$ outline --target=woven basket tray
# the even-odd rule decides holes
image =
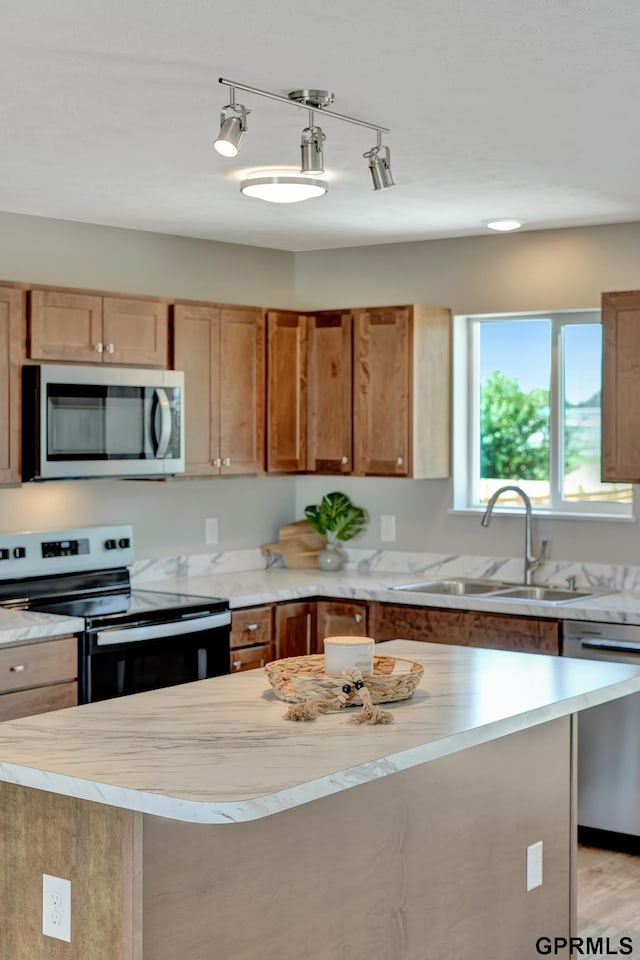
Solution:
[[[277,660],[267,664],[264,669],[277,697],[282,700],[293,703],[302,703],[306,701],[325,698],[341,690],[345,682],[344,678],[325,675],[323,654]],[[374,674],[363,678],[373,703],[384,703],[404,700],[412,697],[424,673],[423,667],[415,661],[387,656],[374,656]],[[346,706],[359,704],[360,700],[354,689],[347,698]]]

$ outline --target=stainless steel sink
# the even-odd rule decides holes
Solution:
[[[509,585],[502,582],[461,578],[418,582],[393,586],[389,589],[432,594],[441,594],[458,596],[473,595],[494,594]]]
[[[546,603],[565,603],[581,599],[590,598],[601,595],[602,591],[576,590],[530,585],[524,585],[498,591],[500,597],[512,600],[536,601]]]

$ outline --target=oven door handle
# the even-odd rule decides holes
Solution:
[[[95,642],[99,646],[159,639],[175,635],[181,635],[202,632],[227,626],[231,623],[231,613],[226,611],[212,615],[195,618],[185,621],[179,620],[166,623],[118,629],[118,628],[97,631],[95,635]]]
[[[619,653],[630,654],[640,656],[640,646],[638,643],[619,641],[612,641],[604,639],[599,641],[582,641],[581,645],[583,649],[609,653]]]

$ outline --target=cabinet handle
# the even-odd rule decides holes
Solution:
[[[233,666],[235,670],[239,671],[241,666],[241,662],[240,660],[237,660],[233,661]]]
[[[396,465],[398,466],[402,466],[404,461],[402,457],[397,457],[396,460]]]
[[[358,624],[362,622],[362,616],[360,613],[356,613],[354,616],[355,622],[358,623]]]
[[[213,465],[216,467],[220,467],[221,465],[221,459],[218,457],[213,460]]]
[[[15,672],[17,673],[26,671],[25,670],[25,665],[23,664],[18,664],[10,667],[10,672]]]
[[[341,457],[341,464],[344,465],[348,464],[349,463],[349,459],[346,455]]]
[[[257,623],[254,623],[247,625],[245,629],[248,631],[255,631],[259,628]]]
[[[311,616],[308,614],[306,618],[306,652],[309,656],[311,652]]]
[[[265,663],[264,658],[261,658],[260,661],[260,666],[263,667],[265,666]]]
[[[114,344],[112,343],[107,343],[105,349],[108,354],[113,354],[114,352]]]
[[[94,351],[98,353],[102,353],[104,349],[104,346],[102,342],[99,342],[94,345]]]
[[[222,459],[222,465],[226,466],[227,467],[231,465],[231,461],[230,458],[226,457]]]

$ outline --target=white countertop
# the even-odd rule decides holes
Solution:
[[[426,673],[412,700],[390,706],[396,722],[387,726],[361,726],[348,723],[350,709],[301,724],[283,720],[286,704],[276,699],[262,670],[255,670],[0,724],[0,780],[184,821],[219,824],[257,819],[354,786],[640,690],[640,670],[626,665],[396,640],[378,649],[424,663]]]
[[[346,570],[330,573],[317,570],[292,570],[273,568],[229,573],[210,573],[200,576],[170,577],[154,581],[146,580],[133,586],[148,591],[175,592],[200,596],[228,598],[232,609],[305,598],[328,597],[430,607],[470,610],[537,617],[640,625],[640,592],[631,591],[607,593],[590,599],[558,604],[526,602],[491,596],[455,596],[391,590],[391,586],[430,578],[414,573],[357,572]],[[0,646],[16,645],[79,632],[83,629],[83,619],[43,613],[0,609]]]
[[[447,577],[400,573],[340,571],[331,573],[314,569],[297,570],[273,569],[242,572],[210,574],[204,576],[178,577],[140,583],[141,589],[184,593],[204,596],[229,598],[231,609],[282,601],[318,597],[366,600],[408,605],[470,610],[535,617],[617,623],[640,624],[640,593],[628,591],[607,593],[593,598],[557,604],[522,601],[494,596],[456,596],[392,590],[393,585]]]

